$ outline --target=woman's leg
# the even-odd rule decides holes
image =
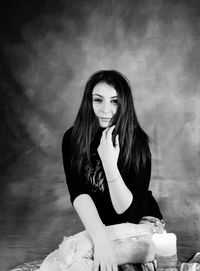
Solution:
[[[62,243],[60,244],[58,249],[53,252],[45,258],[40,267],[40,271],[76,271],[87,271],[92,270],[93,263],[92,258],[93,251],[92,250],[92,244],[90,239],[86,232],[81,232],[73,236],[66,238],[67,237],[64,238]]]
[[[137,263],[143,263],[154,260],[155,254],[155,247],[153,242],[151,236],[154,231],[154,224],[145,222],[139,225],[128,223],[124,223],[116,225],[108,226],[106,227],[107,233],[112,242],[117,255],[118,265],[120,265],[128,262]],[[70,237],[64,238],[63,242],[59,245],[59,248],[49,255],[43,262],[41,266],[40,271],[87,271],[92,270],[93,262],[93,245],[91,240],[88,234],[84,231]]]
[[[46,257],[42,263],[39,270],[42,271],[61,271],[64,269],[60,267],[60,265],[56,259],[57,259],[57,256],[58,252],[56,249],[55,251]]]

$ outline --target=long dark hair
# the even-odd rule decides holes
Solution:
[[[92,101],[92,91],[97,84],[103,82],[113,87],[116,91],[118,95],[118,104],[117,111],[112,121],[112,125],[116,125],[113,134],[113,140],[117,134],[119,135],[120,151],[118,162],[120,172],[124,174],[133,162],[137,174],[139,170],[139,166],[145,166],[147,157],[151,155],[149,147],[149,138],[140,125],[137,118],[134,106],[130,83],[124,75],[115,70],[100,70],[91,76],[86,84],[82,100],[73,128],[71,144],[73,152],[72,159],[72,164],[79,172],[81,169],[85,158],[90,162],[90,146],[99,128],[99,122],[93,110]]]

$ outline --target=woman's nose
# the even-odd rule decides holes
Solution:
[[[109,113],[111,109],[109,104],[108,103],[104,103],[102,109],[103,112],[105,113]]]

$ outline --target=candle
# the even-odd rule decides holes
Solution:
[[[177,244],[176,246],[177,240],[176,235],[173,233],[166,233],[166,231],[163,233],[157,233],[153,234],[152,239],[155,245],[155,247],[156,257],[158,265],[159,268],[170,267],[175,267],[177,263]]]
[[[176,235],[173,233],[167,233],[165,232],[161,234],[159,233],[157,233],[153,234],[152,238],[155,244],[156,252],[157,255],[164,256],[171,256],[177,253],[176,242]]]

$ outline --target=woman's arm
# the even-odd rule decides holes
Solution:
[[[118,214],[122,214],[123,213],[128,209],[131,204],[133,200],[133,195],[124,182],[124,181],[118,169],[117,165],[112,165],[110,166],[104,166],[104,169],[107,180],[108,185],[111,199],[113,206],[115,210]]]
[[[102,134],[102,136],[100,144],[98,148],[98,152],[102,162],[106,177],[108,184],[111,200],[114,208],[117,213],[120,214],[124,213],[128,208],[131,204],[133,200],[133,195],[124,182],[118,168],[117,164],[119,153],[119,141],[118,136],[116,137],[115,142],[115,146],[113,146],[112,137],[112,133],[114,129],[114,125],[112,127],[105,130]]]
[[[81,194],[75,199],[73,204],[85,228],[92,240],[94,245],[94,271],[98,271],[100,266],[100,270],[107,270],[116,271],[118,270],[116,261],[115,256],[111,242],[106,232],[105,227],[100,218],[95,205],[91,197],[87,194]]]
[[[98,214],[97,210],[91,197],[87,194],[81,194],[83,195],[79,195],[74,201],[73,204],[82,222],[85,227],[86,231],[90,234],[90,236],[94,242],[97,242],[99,239],[99,232],[103,234],[105,233],[105,227],[100,218]]]
[[[71,202],[73,205],[74,200],[78,195],[83,194],[87,194],[88,192],[87,188],[83,179],[83,176],[76,170],[72,170],[71,166],[72,150],[71,145],[72,147],[71,141],[71,137],[73,129],[73,127],[72,127],[66,131],[63,137],[62,144],[62,149],[63,165],[66,178],[66,181],[69,192]]]

